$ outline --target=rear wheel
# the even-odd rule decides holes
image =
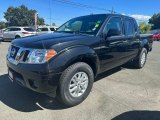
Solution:
[[[140,54],[137,59],[133,62],[136,67],[140,69],[143,68],[146,62],[147,58],[147,49],[145,48],[143,48]]]
[[[15,39],[21,38],[19,35],[17,35],[16,34]]]
[[[81,62],[77,63],[76,63],[67,68],[63,73],[60,79],[60,83],[58,91],[58,97],[61,102],[65,105],[70,107],[73,106],[77,105],[86,99],[90,92],[92,88],[94,80],[94,76],[93,72],[91,68],[88,64]]]

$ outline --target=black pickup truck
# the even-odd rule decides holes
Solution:
[[[151,35],[140,35],[138,26],[136,22],[133,18],[126,16],[114,14],[99,14],[95,15],[91,15],[79,17],[70,20],[61,26],[56,32],[51,34],[39,35],[31,37],[17,39],[12,42],[9,48],[7,56],[7,62],[9,78],[13,81],[32,90],[52,96],[56,95],[57,98],[63,103],[68,106],[73,106],[78,104],[82,102],[89,94],[92,88],[93,82],[97,75],[103,72],[121,65],[130,61],[139,69],[145,65],[147,57],[148,52],[152,50],[152,43],[153,43]]]

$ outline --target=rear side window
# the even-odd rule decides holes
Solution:
[[[48,28],[41,28],[41,31],[48,31]]]
[[[125,34],[129,36],[132,35],[134,35],[136,30],[134,23],[134,21],[130,19],[125,19]]]
[[[24,28],[25,31],[34,32],[34,29],[30,28]]]
[[[13,31],[21,31],[21,29],[19,28],[13,28]]]
[[[110,36],[118,36],[122,35],[122,19],[119,17],[112,17],[107,24],[106,28],[105,29],[105,33],[110,34],[112,35]]]

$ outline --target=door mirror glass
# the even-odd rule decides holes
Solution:
[[[117,29],[109,29],[109,30],[106,37],[108,37],[117,36],[121,34],[121,32]]]
[[[104,30],[104,32],[105,38],[114,36],[118,36],[122,35],[122,21],[121,17],[112,17],[108,22]]]

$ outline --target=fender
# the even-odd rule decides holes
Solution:
[[[85,58],[86,59],[90,60],[87,62],[89,62],[88,64],[94,63],[96,71],[96,75],[99,70],[99,60],[97,55],[94,50],[87,46],[74,46],[69,48],[68,48],[61,51],[53,58],[48,62],[49,64],[49,72],[52,73],[61,73],[68,67],[73,64],[77,62],[84,62]]]
[[[149,46],[149,43],[147,39],[143,39],[139,42],[142,42],[140,43],[140,47],[139,54],[141,51],[144,47],[148,50]]]

